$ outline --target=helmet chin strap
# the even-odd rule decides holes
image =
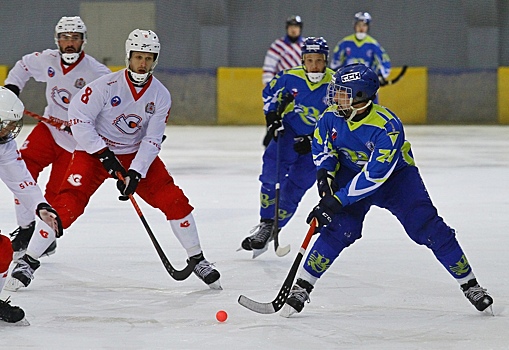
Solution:
[[[80,56],[81,50],[80,53],[62,53],[61,55],[63,60],[66,64],[71,65],[78,61],[78,60]]]
[[[369,100],[369,101],[365,106],[358,108],[354,108],[351,104],[351,114],[346,119],[346,121],[350,121],[356,116],[358,112],[361,112],[371,105],[372,101],[373,100]]]
[[[137,73],[133,72],[129,67],[128,70],[130,76],[133,81],[133,83],[137,85],[141,85],[145,83],[148,79],[151,73]]]

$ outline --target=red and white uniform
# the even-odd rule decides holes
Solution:
[[[171,105],[171,95],[161,82],[152,76],[143,87],[135,87],[127,76],[127,70],[125,69],[102,77],[87,85],[71,103],[69,110],[69,118],[73,134],[78,143],[66,175],[67,180],[62,185],[61,189],[52,206],[58,211],[64,227],[69,227],[83,212],[91,196],[104,181],[110,177],[98,159],[92,154],[106,147],[112,150],[125,168],[134,170],[143,175],[135,192],[150,205],[161,210],[169,220],[179,220],[188,217],[193,209],[181,189],[176,185],[158,155]],[[184,229],[195,223],[183,222],[179,226]],[[195,242],[193,246],[200,246]]]
[[[60,53],[57,49],[49,49],[42,52],[36,52],[23,56],[10,71],[5,81],[5,85],[9,84],[16,85],[22,91],[29,79],[32,78],[37,81],[46,83],[46,89],[45,93],[46,97],[47,105],[44,111],[44,117],[50,119],[66,124],[68,120],[67,115],[69,104],[76,94],[78,94],[82,87],[101,76],[112,72],[107,67],[83,52],[77,62],[71,65],[64,65],[62,61]],[[57,145],[72,153],[76,144],[75,140],[69,133],[46,124]],[[45,150],[40,150],[41,153]]]
[[[90,56],[82,52],[77,62],[71,65],[64,65],[58,50],[47,49],[42,52],[36,52],[23,56],[10,71],[5,81],[5,85],[10,84],[17,86],[22,91],[30,77],[37,81],[46,83],[46,95],[47,105],[44,111],[44,117],[66,125],[68,124],[67,112],[71,101],[85,85],[99,77],[111,72],[106,66],[100,63]],[[45,189],[46,200],[51,204],[64,178],[64,174],[75,147],[76,142],[70,133],[59,128],[45,123],[38,123],[29,135],[21,147],[21,154],[32,177],[37,181],[39,175],[47,166],[52,165],[50,176]],[[25,210],[22,206],[16,205],[16,214],[19,225],[26,225],[34,220],[34,214]]]

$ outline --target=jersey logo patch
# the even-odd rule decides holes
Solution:
[[[180,223],[180,227],[185,228],[190,226],[190,224],[188,220],[185,221]]]
[[[52,67],[48,67],[48,69],[47,73],[50,78],[54,77],[55,75],[55,71]]]
[[[83,88],[86,84],[85,80],[82,78],[78,78],[75,82],[74,86],[79,89]]]
[[[153,102],[149,102],[146,106],[145,108],[145,112],[149,114],[154,114],[155,112],[155,104]]]
[[[82,185],[81,181],[82,177],[82,175],[78,174],[71,174],[67,179],[68,182],[73,186],[77,187]]]
[[[47,237],[48,239],[49,234],[48,232],[42,229],[39,231],[39,232],[42,237],[46,239]]]
[[[70,103],[72,94],[67,90],[63,88],[58,90],[57,86],[53,87],[51,93],[51,97],[55,104],[56,104],[67,112],[69,103]]]
[[[130,135],[134,134],[140,130],[142,118],[136,115],[131,114],[127,116],[123,115],[118,116],[113,123],[121,132]]]
[[[111,100],[110,102],[112,107],[115,107],[120,105],[121,101],[120,97],[118,96],[114,96]]]

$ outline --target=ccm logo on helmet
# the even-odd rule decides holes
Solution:
[[[347,74],[341,76],[341,81],[344,83],[356,80],[360,80],[361,78],[361,74],[358,72],[355,72]]]

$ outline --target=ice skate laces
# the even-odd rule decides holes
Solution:
[[[194,270],[194,271],[201,279],[205,279],[205,277],[209,275],[213,270],[214,272],[213,264],[209,262],[205,259],[203,259],[195,265]]]
[[[17,266],[13,269],[12,274],[16,274],[20,273],[32,280],[34,279],[34,275],[33,275],[35,271],[25,260],[21,259],[18,262]]]
[[[302,305],[306,302],[310,303],[310,297],[308,291],[304,288],[302,287],[297,284],[296,284],[292,287],[289,298],[297,299]]]
[[[489,294],[487,293],[487,289],[483,288],[477,284],[477,285],[469,287],[464,293],[465,296],[474,303],[476,303]]]
[[[253,228],[250,232],[252,235],[250,236],[251,240],[262,242],[267,242],[271,236],[272,234],[272,226],[273,226],[271,222],[261,222]]]

